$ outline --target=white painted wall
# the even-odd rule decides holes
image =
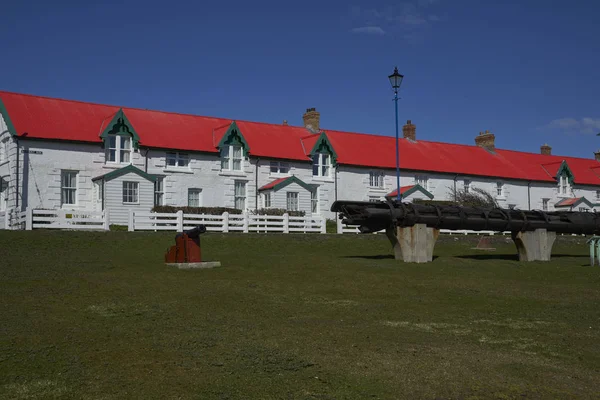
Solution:
[[[294,192],[298,193],[298,211],[304,211],[307,215],[311,215],[311,192],[296,183],[291,183],[278,190],[272,191],[271,198],[271,204],[272,208],[287,209],[287,192]]]
[[[109,212],[110,224],[124,225],[128,225],[129,214],[130,210],[139,211],[147,211],[152,208],[154,200],[154,186],[153,182],[149,181],[145,178],[135,173],[128,173],[104,182],[104,193],[105,207]],[[123,204],[123,181],[138,182],[139,186],[138,200],[138,204]]]

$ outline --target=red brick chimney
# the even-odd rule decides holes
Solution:
[[[319,127],[320,119],[320,113],[314,108],[308,108],[304,114],[303,119],[305,128],[309,130],[314,133],[320,132],[320,125]]]
[[[287,120],[283,120],[283,124],[284,126],[288,126],[288,121]]]
[[[403,137],[412,141],[416,141],[416,125],[412,124],[411,120],[407,120],[407,122],[403,127],[402,129],[403,133]]]
[[[479,132],[479,135],[475,137],[475,144],[478,146],[486,149],[493,152],[495,149],[495,136],[494,134],[489,132],[489,130],[484,131],[486,132]]]
[[[541,154],[546,155],[551,155],[551,150],[552,148],[547,144],[545,144],[540,147],[541,153]]]

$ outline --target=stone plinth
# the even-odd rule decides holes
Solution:
[[[512,232],[512,238],[517,248],[520,261],[550,261],[551,257],[552,248],[556,238],[556,232],[549,232],[544,229],[538,229],[534,231],[520,232]]]
[[[431,262],[433,259],[433,250],[437,239],[439,235],[439,229],[430,228],[423,224],[417,224],[411,227],[388,228],[386,231],[387,236],[393,246],[394,254],[396,260],[403,260],[404,262],[421,263]]]
[[[165,265],[170,266],[177,267],[180,269],[205,269],[209,268],[220,267],[221,263],[217,261],[212,261],[214,262],[205,262],[183,263],[168,263]]]

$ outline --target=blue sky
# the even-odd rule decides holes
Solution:
[[[321,127],[328,129],[395,135],[393,96],[387,77],[396,65],[405,76],[400,95],[400,123],[410,119],[417,125],[417,139],[473,144],[478,131],[489,130],[496,135],[496,147],[535,152],[546,142],[552,146],[554,154],[589,157],[600,147],[600,110],[600,1],[488,0],[336,1],[196,1],[103,1],[101,5],[85,1],[22,1],[2,4],[0,89],[5,90],[119,105],[248,120],[301,125],[304,109],[315,106],[321,114]]]

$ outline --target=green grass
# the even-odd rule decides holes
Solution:
[[[473,240],[442,239],[436,246],[434,263],[405,265],[392,259],[388,240],[382,235],[264,235],[208,234],[201,236],[205,260],[221,260],[223,267],[207,270],[180,270],[163,265],[164,250],[174,242],[174,233],[151,233],[4,232],[0,230],[0,398],[15,399],[415,399],[527,399],[597,398],[600,385],[600,267],[590,268],[584,239],[559,238],[553,262],[518,263],[513,245],[500,238],[495,252],[472,251]]]

